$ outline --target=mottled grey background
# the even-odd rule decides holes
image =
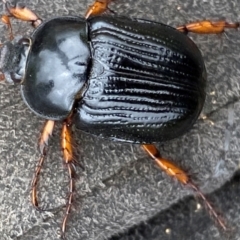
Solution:
[[[77,161],[81,162],[85,168],[84,172],[78,167],[75,199],[67,230],[68,239],[95,240],[109,239],[114,235],[114,239],[240,239],[239,199],[239,177],[209,197],[216,208],[220,212],[230,228],[228,232],[221,231],[209,217],[204,208],[197,209],[198,200],[191,199],[192,192],[169,178],[155,166],[137,145],[114,143],[96,138],[74,130],[75,144],[78,155]],[[32,208],[29,195],[32,176],[39,155],[36,149],[39,132],[44,121],[30,112],[22,102],[18,86],[11,86],[0,84],[0,225],[0,239],[37,240],[58,240],[58,232],[65,209],[61,206],[65,205],[68,183],[66,169],[62,163],[59,142],[59,127],[55,131],[51,144],[49,157],[45,164],[40,186],[40,198],[44,207],[56,209],[55,211],[39,213]],[[202,51],[208,72],[207,98],[204,113],[210,118],[205,121],[199,120],[188,134],[176,140],[159,145],[162,155],[175,161],[190,173],[205,193],[213,192],[229,181],[239,168],[240,120],[239,84],[240,80],[240,44],[239,31],[232,30],[223,35],[196,36],[190,35]],[[121,15],[147,19],[161,22],[174,26],[200,19],[226,19],[230,21],[239,21],[240,3],[236,1],[225,1],[213,0],[203,1],[187,0],[183,1],[177,0],[116,0],[109,6]],[[91,0],[36,0],[28,1],[23,1],[44,19],[60,15],[83,15]],[[28,24],[14,21],[14,34],[27,35],[32,31]],[[1,38],[7,37],[6,27],[1,25]],[[120,233],[131,228],[128,236]],[[143,220],[146,224],[140,224]]]

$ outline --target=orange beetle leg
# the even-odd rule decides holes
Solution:
[[[35,27],[39,26],[40,23],[41,25],[42,20],[31,10],[25,6],[21,6],[21,5],[17,3],[17,4],[13,6],[7,1],[5,1],[5,5],[8,12],[9,12],[10,16],[23,21],[28,21],[33,23],[31,24]]]
[[[52,134],[54,127],[54,121],[50,120],[47,120],[45,124],[40,137],[39,142],[39,150],[41,155],[39,159],[31,185],[32,187],[31,201],[34,207],[38,210],[43,210],[38,206],[37,191],[37,185],[40,173],[42,166],[47,154],[47,149],[48,141],[50,137]]]
[[[21,6],[20,4],[15,4],[17,5],[11,6],[11,5],[7,0],[6,3],[6,8],[10,15],[15,18],[24,21],[29,21],[34,22],[38,20],[39,18],[33,11],[29,9],[25,6]]]
[[[1,17],[1,21],[5,24],[6,24],[9,30],[9,36],[10,40],[13,40],[14,37],[13,36],[12,25],[11,24],[10,17],[6,15],[4,15]]]
[[[213,22],[215,21],[203,20],[205,21],[200,21],[191,23],[177,27],[177,30],[186,33],[190,32],[200,34],[217,34],[222,33],[228,28],[232,28],[236,29],[239,28],[239,24],[238,22],[234,23],[229,23],[225,21],[219,21]]]
[[[85,15],[85,18],[88,19],[90,17],[102,14],[103,13],[107,10],[108,10],[108,7],[109,3],[113,0],[95,0],[95,1],[88,9]]]
[[[0,72],[0,82],[5,80],[5,76],[4,73]],[[1,48],[1,43],[0,46]]]
[[[68,119],[64,121],[61,136],[61,144],[63,155],[64,162],[66,163],[68,171],[69,177],[69,191],[66,209],[64,218],[62,224],[61,232],[63,238],[65,234],[67,221],[69,216],[73,200],[74,186],[74,182],[75,168],[73,154],[72,140],[71,131],[71,117],[68,118]]]
[[[201,191],[193,182],[188,174],[176,165],[170,161],[161,157],[159,152],[157,148],[153,145],[149,144],[145,144],[141,146],[143,147],[143,148],[162,170],[170,176],[176,179],[184,185],[188,186],[197,193],[197,194],[203,201],[208,210],[210,215],[214,217],[214,218],[225,231],[227,228],[224,222],[218,214],[202,192]]]
[[[10,33],[10,40],[13,40],[14,36],[13,35],[12,27],[10,19],[10,17],[13,17],[20,20],[24,21],[28,21],[32,23],[32,26],[36,28],[37,27],[42,23],[42,20],[32,11],[26,7],[25,6],[21,6],[18,4],[12,6],[8,1],[4,0],[3,1],[8,12],[8,15],[4,15],[1,17],[1,21],[8,26]]]

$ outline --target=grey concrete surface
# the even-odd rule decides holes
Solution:
[[[158,213],[146,221],[136,225],[124,232],[114,236],[109,240],[135,240],[139,239],[144,240],[157,240],[161,239],[174,240],[176,239],[181,240],[212,240],[219,239],[223,240],[228,239],[228,240],[239,239],[239,213],[240,209],[239,202],[240,198],[239,194],[240,188],[240,171],[238,170],[232,179],[221,187],[221,188],[213,192],[207,196],[215,206],[216,204],[222,212],[222,217],[227,215],[231,222],[228,222],[228,231],[216,231],[215,224],[208,215],[204,208],[198,208],[196,205],[196,199],[193,197],[187,197],[165,210]]]
[[[74,129],[75,144],[78,155],[77,161],[84,165],[85,170],[77,169],[75,201],[67,229],[67,239],[96,240],[107,239],[143,221],[147,221],[158,214],[164,219],[165,209],[171,209],[172,205],[192,194],[191,190],[184,188],[161,172],[149,159],[137,145],[114,143],[87,135]],[[19,86],[10,86],[0,83],[0,210],[0,239],[16,239],[20,240],[39,239],[53,240],[59,238],[58,232],[63,216],[68,184],[66,169],[62,163],[59,142],[59,127],[55,132],[51,142],[49,157],[46,162],[39,187],[41,204],[45,207],[56,210],[40,213],[31,207],[29,194],[32,176],[39,155],[36,149],[39,132],[44,121],[36,116],[24,105],[19,92]],[[204,192],[209,193],[219,188],[230,179],[239,167],[239,126],[240,118],[239,87],[240,65],[239,56],[240,44],[239,31],[231,30],[225,34],[219,35],[198,36],[190,35],[202,51],[206,64],[208,75],[207,100],[203,111],[210,119],[206,121],[199,120],[191,131],[178,139],[159,145],[162,155],[173,160],[189,172]],[[147,19],[165,23],[174,26],[200,19],[226,19],[230,21],[239,21],[240,4],[236,1],[220,1],[216,0],[202,1],[188,0],[184,1],[170,0],[157,1],[153,0],[115,0],[110,6],[113,10],[122,15]],[[240,219],[232,216],[236,215],[238,198],[231,200],[231,205],[221,212],[221,201],[229,202],[228,196],[224,196],[215,199],[214,204],[229,225],[235,229],[234,234],[230,238],[225,234],[210,220],[208,214],[203,215],[209,224],[192,233],[192,239],[240,239]],[[58,0],[54,1],[34,0],[30,1],[20,1],[26,4],[44,19],[61,15],[78,15],[83,16],[86,8],[92,1]],[[21,35],[30,34],[32,30],[27,23],[14,21],[14,33]],[[176,221],[177,227],[171,226],[171,231],[178,236],[176,231],[188,231],[186,227],[180,228]],[[2,39],[6,38],[6,27],[1,25],[0,32]],[[196,215],[195,202],[190,200],[192,213]],[[170,239],[169,235],[164,233],[156,239]],[[182,219],[178,215],[172,214],[173,219]],[[142,239],[136,235],[134,239]],[[176,211],[181,217],[181,211]],[[169,227],[163,223],[162,227]]]

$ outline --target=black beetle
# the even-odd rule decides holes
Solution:
[[[65,120],[65,141],[69,138],[67,128],[74,122],[79,129],[97,136],[119,141],[144,144],[145,149],[166,171],[184,184],[188,184],[199,193],[198,189],[192,182],[185,173],[175,166],[161,158],[152,143],[166,141],[182,135],[192,127],[199,115],[204,104],[205,94],[206,73],[204,63],[200,52],[196,46],[182,31],[191,31],[187,26],[181,27],[177,30],[168,26],[150,21],[112,16],[100,16],[86,19],[75,17],[58,17],[38,25],[31,37],[5,43],[1,50],[0,68],[7,81],[21,82],[21,92],[24,100],[30,109],[50,122],[58,120]],[[70,195],[68,203],[67,214],[69,213],[72,200],[74,169],[72,159],[67,157],[63,157],[68,166],[70,178]],[[45,143],[50,134],[46,137],[42,137],[40,147],[42,162],[46,155]],[[224,228],[224,225],[206,200],[211,212]],[[68,142],[61,144],[66,152],[72,152],[68,148]],[[228,24],[224,22],[224,27],[232,27],[237,28],[238,24]],[[35,188],[40,167],[38,167],[33,186]],[[61,231],[65,232],[66,217]],[[34,194],[33,201],[37,208],[37,202]],[[11,11],[11,6],[7,5],[8,11],[14,15]]]
[[[206,73],[204,63],[199,50],[187,36],[169,26],[142,20],[99,16],[88,20],[68,17],[52,19],[41,25],[35,30],[28,45],[20,43],[13,45],[4,45],[2,52],[10,55],[1,55],[4,61],[1,65],[1,69],[5,74],[14,75],[13,81],[22,81],[21,92],[24,100],[32,111],[44,118],[54,120],[63,120],[67,118],[73,109],[74,101],[77,113],[74,121],[79,129],[98,136],[126,142],[141,143],[160,142],[178,137],[190,129],[202,110],[205,98],[205,89]],[[169,35],[174,40],[169,41]],[[11,60],[17,58],[19,62]],[[24,54],[21,49],[26,49]],[[10,59],[9,63],[4,59]]]

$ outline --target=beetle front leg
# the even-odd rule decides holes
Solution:
[[[5,24],[7,25],[9,33],[9,36],[10,40],[13,40],[14,36],[13,37],[13,32],[11,23],[10,18],[8,15],[4,15],[1,17],[1,21]]]
[[[88,19],[90,17],[102,14],[103,13],[108,10],[111,10],[108,7],[108,6],[112,0],[95,0],[95,1],[88,9],[85,15],[85,18]]]
[[[228,28],[232,28],[236,29],[239,28],[239,24],[238,22],[234,23],[229,23],[225,21],[216,21],[202,20],[204,21],[200,21],[194,22],[184,25],[177,27],[176,29],[182,32],[187,34],[189,32],[200,34],[218,34],[222,33]]]
[[[47,120],[45,124],[40,137],[39,142],[39,150],[41,155],[38,162],[35,172],[32,182],[31,187],[32,185],[32,192],[31,201],[34,207],[38,210],[43,210],[39,207],[38,203],[37,194],[37,185],[40,173],[42,166],[47,154],[47,149],[48,141],[50,137],[52,134],[54,127],[54,121],[51,120]]]
[[[205,196],[198,187],[198,186],[194,184],[189,175],[175,164],[168,160],[161,157],[159,152],[157,148],[153,145],[149,144],[145,144],[141,146],[143,147],[143,148],[162,170],[170,176],[176,179],[185,186],[189,187],[196,192],[198,196],[202,199],[209,212],[223,229],[226,230],[227,228],[224,222],[207,199]]]
[[[61,145],[63,153],[63,159],[67,166],[69,177],[69,193],[65,215],[62,225],[61,231],[63,238],[66,230],[66,225],[71,208],[73,198],[74,186],[74,182],[75,168],[73,154],[72,144],[71,131],[70,129],[71,125],[71,118],[64,121],[61,136]],[[32,182],[32,192],[31,201],[33,205],[37,210],[41,211],[43,210],[39,206],[37,195],[37,185],[41,169],[42,169],[43,163],[46,157],[47,153],[48,140],[52,134],[54,127],[54,121],[48,120],[45,124],[39,140],[39,149],[41,155],[38,162]]]
[[[28,21],[32,23],[32,26],[36,28],[37,27],[42,23],[42,21],[33,11],[29,9],[25,6],[23,6],[18,3],[12,6],[11,3],[5,0],[2,1],[5,3],[5,6],[8,13],[7,15],[3,15],[1,18],[1,21],[7,25],[9,29],[10,33],[10,39],[13,39],[13,34],[12,27],[11,23],[10,18],[13,17],[20,20],[24,21]]]

